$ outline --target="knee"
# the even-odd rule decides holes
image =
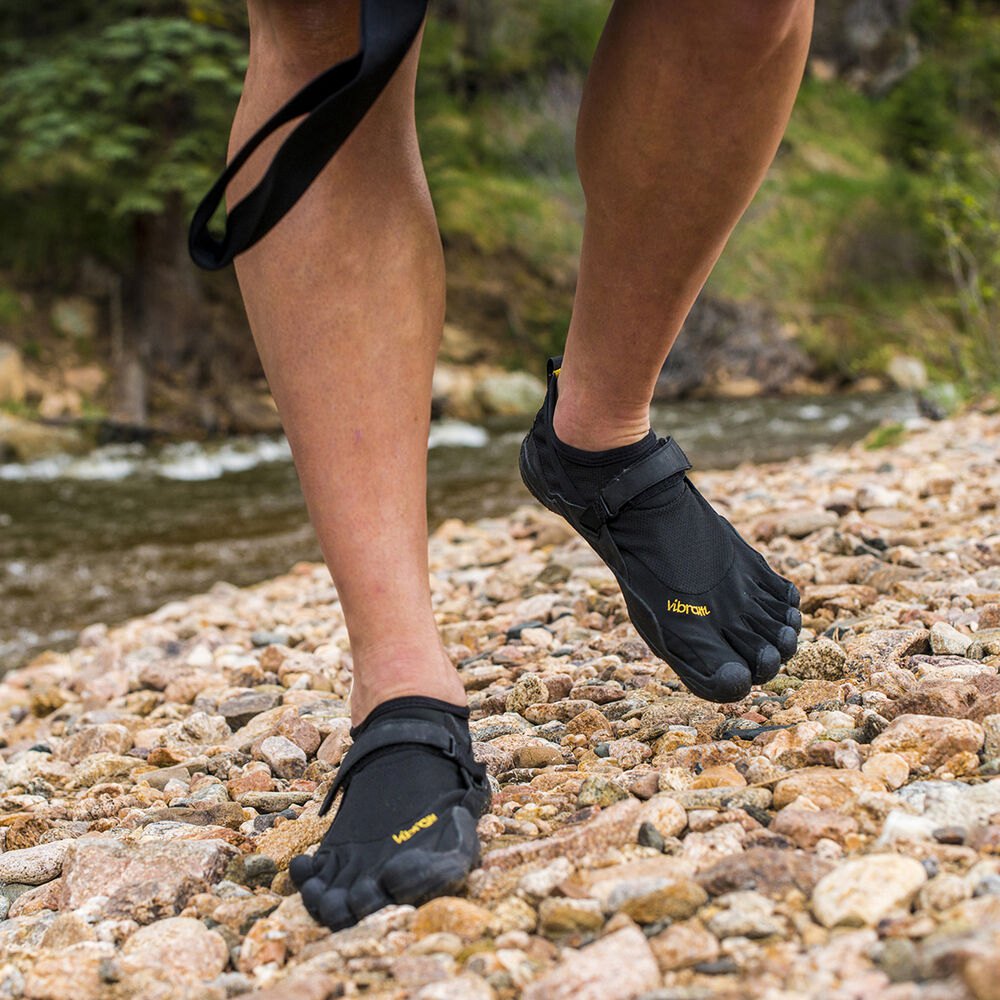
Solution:
[[[310,76],[354,54],[359,46],[360,24],[360,0],[248,0],[248,8],[252,51],[265,49],[291,71],[297,71]]]

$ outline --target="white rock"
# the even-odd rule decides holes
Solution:
[[[0,884],[17,883],[33,885],[41,885],[58,877],[62,870],[64,857],[71,840],[60,840],[11,851],[0,854]]]
[[[812,910],[818,921],[827,928],[839,926],[874,926],[881,919],[894,910],[908,906],[927,879],[927,874],[923,866],[915,859],[895,854],[883,853],[857,858],[843,863],[823,877],[815,887],[812,898]]]
[[[973,640],[959,631],[953,626],[945,622],[935,622],[930,630],[930,641],[932,653],[940,655],[964,656]]]

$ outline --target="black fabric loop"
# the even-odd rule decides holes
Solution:
[[[361,44],[358,53],[328,69],[297,93],[251,137],[227,166],[194,212],[189,232],[189,253],[197,265],[207,270],[219,270],[266,235],[297,202],[375,102],[410,49],[426,15],[427,0],[361,0]],[[226,189],[258,147],[282,125],[306,115],[283,142],[259,183],[229,212],[223,237],[217,240],[207,228],[224,197]]]
[[[616,515],[624,505],[649,488],[680,472],[690,469],[691,465],[680,446],[671,438],[666,438],[664,445],[626,469],[601,490],[601,498],[609,517]]]

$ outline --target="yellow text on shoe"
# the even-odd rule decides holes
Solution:
[[[667,602],[667,610],[672,612],[697,616],[707,616],[711,613],[706,605],[697,605],[681,602],[675,599],[669,599]]]
[[[391,836],[394,842],[398,844],[404,843],[421,830],[429,827],[436,823],[438,818],[436,814],[432,813],[417,820],[411,827],[401,830]]]

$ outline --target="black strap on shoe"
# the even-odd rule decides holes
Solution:
[[[644,492],[671,477],[686,471],[692,467],[680,446],[671,438],[666,438],[662,446],[623,471],[603,487],[596,500],[586,507],[579,517],[580,523],[589,530],[596,532],[609,520],[615,516],[630,502]]]
[[[329,810],[338,792],[347,782],[352,771],[362,760],[378,750],[410,744],[422,745],[434,749],[455,762],[474,780],[479,778],[483,767],[474,760],[470,749],[462,745],[456,737],[441,725],[424,720],[400,720],[396,719],[374,724],[364,731],[346,754],[339,766],[338,773],[325,798],[319,812],[321,816]]]
[[[298,92],[253,135],[230,162],[196,209],[189,229],[189,252],[197,265],[207,270],[217,270],[229,264],[235,256],[257,243],[293,207],[373,105],[409,51],[426,15],[427,0],[361,0],[361,44],[357,54],[329,68]],[[280,127],[303,115],[307,116],[285,139],[259,183],[229,212],[223,237],[217,240],[207,228],[224,197],[226,189],[257,148]]]

